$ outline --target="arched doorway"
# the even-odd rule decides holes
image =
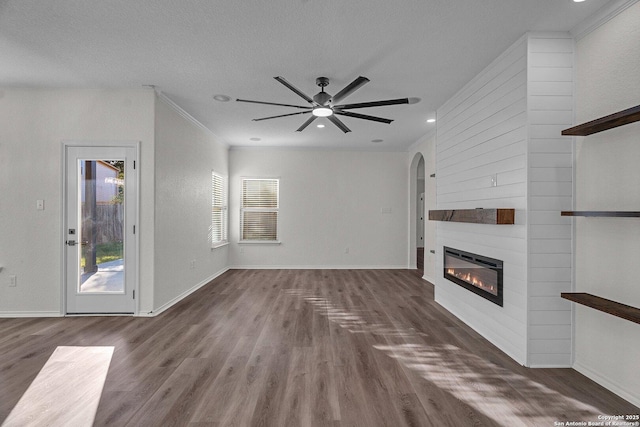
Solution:
[[[424,250],[425,228],[425,163],[423,155],[417,152],[412,161],[410,169],[410,207],[409,254],[410,258],[408,264],[410,269],[416,269],[420,270],[422,275],[424,268]]]

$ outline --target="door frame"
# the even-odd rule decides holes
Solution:
[[[61,214],[59,232],[60,263],[61,267],[60,282],[60,312],[62,316],[68,316],[67,309],[66,293],[67,279],[67,253],[65,239],[66,234],[65,230],[67,218],[66,187],[67,181],[67,148],[72,147],[101,148],[100,147],[134,148],[136,151],[136,166],[132,173],[135,175],[135,183],[134,188],[137,195],[135,202],[135,211],[134,220],[136,227],[136,231],[133,237],[135,240],[135,265],[127,268],[133,268],[133,275],[135,279],[133,286],[133,290],[136,296],[134,299],[134,309],[133,316],[137,316],[139,311],[139,304],[140,270],[139,266],[140,260],[140,241],[139,237],[140,233],[140,201],[141,197],[140,192],[140,141],[128,140],[108,140],[104,141],[88,140],[63,140],[61,144],[61,165],[60,194]],[[73,316],[82,316],[82,314],[73,314]],[[95,314],[87,314],[87,316],[91,316]],[[100,314],[103,316],[108,314]]]

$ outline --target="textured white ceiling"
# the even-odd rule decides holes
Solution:
[[[335,148],[403,150],[435,127],[424,120],[434,115],[437,108],[527,31],[567,31],[606,4],[607,0],[588,0],[582,3],[563,0],[257,0],[0,0],[0,86],[134,88],[152,84],[231,146],[331,147]],[[272,78],[280,75],[312,97],[320,89],[314,84],[318,75],[332,79],[326,91],[333,94],[360,75],[372,80],[344,101],[349,103],[406,97],[421,97],[419,104],[359,109],[353,111],[394,119],[390,125],[345,117],[343,121],[353,132],[344,134],[329,122],[322,130],[315,126],[321,119],[301,133],[294,132],[307,116],[296,116],[256,122],[250,119],[297,111],[284,107],[213,101],[213,94],[224,94],[231,97],[303,105],[304,101]],[[384,139],[383,143],[373,144],[372,139]]]

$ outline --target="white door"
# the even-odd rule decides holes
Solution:
[[[136,223],[137,211],[137,178],[135,167],[137,148],[115,146],[95,147],[65,146],[65,159],[66,175],[64,203],[66,213],[63,233],[65,246],[66,314],[84,313],[134,313],[137,263]]]

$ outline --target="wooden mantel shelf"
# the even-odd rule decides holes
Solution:
[[[586,136],[638,121],[640,121],[640,105],[633,107],[580,125],[578,125],[562,131],[562,135],[579,136]]]
[[[440,210],[429,210],[429,220],[435,221],[458,222],[482,224],[514,225],[515,221],[515,209],[477,209]]]
[[[635,217],[640,217],[640,211],[561,211],[561,216],[584,217],[626,217],[630,218]]]
[[[640,324],[640,309],[590,294],[586,293],[561,293],[561,297],[570,301],[581,304],[606,313]]]

